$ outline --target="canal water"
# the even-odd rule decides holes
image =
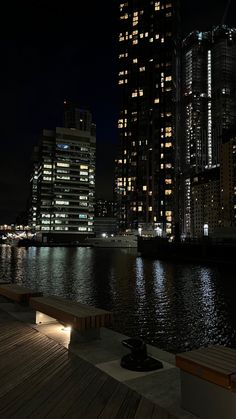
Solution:
[[[207,345],[218,344],[236,347],[236,277],[225,269],[222,271],[215,267],[187,264],[181,264],[144,259],[137,254],[136,250],[128,249],[64,248],[60,247],[50,248],[20,248],[3,245],[0,249],[0,280],[10,280],[15,283],[22,284],[41,290],[46,294],[53,294],[114,311],[114,329],[130,336],[137,336],[144,337],[145,341],[168,351],[175,353],[196,348]]]

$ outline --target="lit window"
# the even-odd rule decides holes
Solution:
[[[67,163],[58,162],[57,165],[59,167],[69,167],[71,166]]]
[[[69,205],[69,201],[60,200],[56,200],[55,203],[57,205]]]
[[[57,175],[56,178],[56,179],[65,180],[70,180],[70,176],[61,175]]]
[[[67,144],[58,143],[56,146],[58,148],[62,150],[67,150],[71,147]]]
[[[87,217],[87,214],[84,214],[80,213],[79,215],[79,219],[87,219],[88,215]]]

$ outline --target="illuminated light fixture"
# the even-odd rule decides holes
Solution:
[[[64,332],[71,332],[72,328],[73,327],[66,325],[68,326],[64,326],[61,330]]]

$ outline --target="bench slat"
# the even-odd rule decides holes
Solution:
[[[206,365],[210,368],[216,368],[224,370],[226,373],[230,373],[232,371],[232,367],[236,372],[236,360],[225,360],[222,358],[216,357],[214,353],[206,354],[202,354],[199,352],[191,356],[191,354],[186,356],[185,358],[189,360],[197,363]]]
[[[59,309],[63,309],[63,308],[69,313],[73,314],[78,311],[79,308],[80,312],[80,317],[84,316],[85,317],[89,314],[90,316],[93,312],[95,315],[100,314],[100,315],[109,313],[108,311],[91,306],[83,304],[78,302],[74,302],[64,299],[65,298],[50,296],[52,297],[43,297],[43,301],[41,300],[37,301],[47,305],[52,306]]]
[[[231,389],[235,394],[236,392],[236,374],[232,374],[230,378],[231,380]]]
[[[216,346],[214,347],[203,348],[196,350],[176,355],[176,366],[188,373],[195,375],[201,378],[229,389],[231,386],[231,378],[232,374],[236,373],[236,351],[230,348]]]
[[[208,368],[206,365],[202,365],[196,364],[196,363],[186,359],[182,359],[177,356],[176,357],[176,366],[180,368],[182,370],[189,373],[197,376],[208,381],[219,385],[223,387],[228,388],[230,387],[230,375],[225,374],[225,372]]]
[[[72,302],[68,300],[58,297],[50,296],[52,297],[48,297],[30,298],[30,306],[34,309],[58,320],[65,323],[71,324],[75,329],[83,331],[92,328],[99,328],[103,326],[107,326],[111,324],[112,318],[112,314],[108,311],[89,306],[81,303]]]
[[[7,298],[19,303],[28,304],[31,297],[38,297],[42,296],[42,292],[36,291],[29,288],[20,286],[15,284],[6,284],[4,285],[0,285],[0,295]]]

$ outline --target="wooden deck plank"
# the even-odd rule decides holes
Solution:
[[[79,372],[79,376],[75,377],[71,377],[70,381],[67,386],[67,388],[63,389],[63,392],[60,391],[53,399],[49,401],[50,403],[46,408],[48,418],[63,417],[63,416],[68,417],[67,413],[70,408],[79,400],[84,397],[89,390],[89,386],[96,376],[97,370],[96,373],[94,369],[91,365],[85,372],[84,370],[82,375],[80,370]],[[37,415],[32,416],[34,419],[39,418],[41,413],[40,408]]]
[[[105,383],[108,378],[106,374],[99,370],[94,370],[95,375],[93,380],[89,383],[88,390],[89,391],[84,392],[82,398],[81,396],[78,400],[74,400],[74,402],[66,414],[66,417],[71,418],[84,418],[84,412],[88,406],[94,398],[98,392],[99,388]]]
[[[142,396],[137,393],[134,391],[129,389],[123,402],[116,416],[116,419],[129,419],[134,418],[136,412]]]
[[[112,377],[108,377],[107,381],[101,386],[95,397],[88,406],[83,412],[84,416],[88,418],[92,417],[95,411],[98,418],[100,414],[103,410],[105,406],[108,402],[113,393],[116,389],[118,386],[118,382],[113,379]]]
[[[0,392],[5,389],[4,384],[12,382],[13,387],[18,383],[16,382],[26,378],[31,375],[34,371],[38,369],[47,362],[47,359],[52,358],[56,356],[60,353],[61,349],[58,345],[52,352],[52,347],[43,353],[41,351],[38,353],[35,352],[33,355],[33,358],[27,360],[27,363],[23,362],[19,362],[10,369],[9,372],[5,370],[1,370]]]
[[[19,349],[22,345],[27,344],[27,342],[33,342],[35,339],[35,335],[30,333],[29,333],[19,336],[16,335],[11,338],[7,339],[1,346],[0,344],[0,355],[4,353],[6,358],[8,353],[11,354],[15,347]],[[0,358],[1,360],[1,356]]]
[[[140,401],[134,417],[136,419],[141,419],[146,418],[144,419],[151,418],[152,416],[152,415],[154,408],[154,404],[150,401],[143,397],[142,397]]]
[[[4,417],[7,413],[12,415],[19,410],[19,406],[27,402],[26,397],[27,396],[29,401],[31,396],[29,389],[33,389],[36,393],[40,387],[45,385],[49,380],[53,379],[56,374],[63,368],[68,365],[68,358],[66,353],[62,352],[54,359],[49,361],[47,365],[43,368],[38,371],[33,373],[30,377],[23,381],[17,386],[10,390],[7,394],[0,398],[0,416]]]
[[[117,388],[114,392],[110,399],[104,407],[103,411],[99,414],[99,419],[115,419],[117,416],[118,412],[121,407],[129,390],[124,384],[120,383],[119,383]]]
[[[8,353],[7,357],[4,357],[4,359],[0,358],[0,369],[1,381],[5,375],[9,375],[13,372],[18,372],[23,365],[32,365],[38,358],[46,356],[48,352],[52,353],[53,349],[58,350],[58,345],[48,347],[44,340],[38,338],[36,342],[28,342],[24,344],[24,351],[22,354],[22,346],[18,347],[15,351],[12,351],[12,353]]]
[[[76,371],[72,371],[72,373],[67,375],[66,379],[63,384],[59,383],[57,387],[57,391],[52,391],[49,398],[48,393],[49,392],[45,392],[45,388],[37,397],[37,401],[39,396],[41,399],[43,396],[45,401],[35,409],[31,414],[31,418],[38,419],[42,417],[56,417],[53,410],[56,410],[59,403],[66,412],[74,402],[80,399],[80,393],[76,394],[75,389],[78,389],[78,385],[82,387],[82,394],[87,387],[87,382],[93,381],[96,374],[92,366],[88,366],[87,364],[82,364]]]
[[[20,418],[40,419],[45,418],[59,418],[63,416],[70,419],[77,418],[123,419],[130,418],[141,419],[144,412],[144,419],[152,418],[150,414],[153,410],[152,402],[146,401],[134,391],[130,389],[122,383],[118,382],[88,362],[71,353],[54,341],[25,325],[4,314],[0,311],[0,319],[9,326],[9,333],[4,329],[2,344],[3,344],[0,360],[0,417],[5,419]],[[0,326],[0,339],[1,337],[1,324]],[[6,342],[3,337],[7,337]]]
[[[49,403],[60,387],[66,387],[67,382],[69,377],[77,371],[74,365],[68,364],[68,361],[58,370],[53,375],[49,376],[49,380],[44,380],[39,383],[34,387],[30,387],[28,392],[23,394],[23,396],[14,407],[11,413],[19,415],[19,417],[33,417],[35,411],[38,411],[41,418],[45,417],[48,412],[49,407]],[[77,368],[79,368],[81,364],[77,363]]]
[[[28,330],[20,331],[22,330],[17,331],[17,329],[15,329],[13,330],[4,332],[0,337],[0,352],[3,348],[3,347],[8,345],[11,346],[11,343],[16,341],[18,339],[22,339],[25,335],[25,337],[28,336],[33,335],[33,331],[32,330]]]
[[[156,407],[155,405],[152,413],[151,418],[152,419],[169,419],[169,415],[168,412],[167,412],[162,408],[156,405]]]
[[[10,390],[16,386],[25,379],[31,376],[33,372],[38,370],[43,367],[44,367],[48,360],[52,359],[58,356],[58,354],[62,349],[58,346],[53,353],[50,349],[44,355],[40,354],[37,356],[35,356],[33,361],[26,365],[24,364],[19,366],[16,371],[11,371],[11,373],[6,375],[5,377],[1,378],[0,385],[0,396],[4,395]]]

